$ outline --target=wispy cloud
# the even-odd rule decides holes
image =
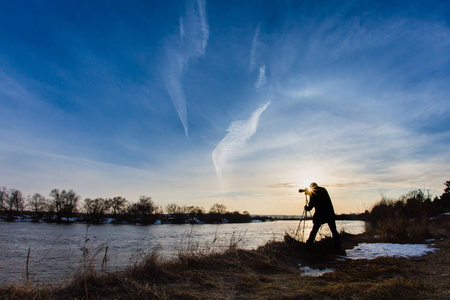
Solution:
[[[186,94],[184,90],[183,81],[184,75],[189,66],[189,64],[205,54],[205,50],[208,42],[209,34],[209,26],[207,21],[206,8],[206,2],[203,0],[189,0],[186,4],[186,12],[184,17],[180,16],[179,23],[179,35],[174,35],[167,39],[163,45],[159,71],[165,83],[168,92],[177,112],[186,134],[188,137],[188,124]]]
[[[10,98],[16,101],[21,101],[32,102],[31,99],[33,97],[21,84],[11,77],[3,72],[4,71],[0,70],[0,96]]]
[[[268,83],[266,71],[266,65],[262,64],[258,70],[258,76],[254,85],[256,97],[265,104],[260,105],[258,109],[254,111],[249,119],[245,121],[233,121],[227,130],[228,132],[215,149],[212,154],[212,158],[218,179],[220,183],[223,195],[225,194],[225,190],[222,171],[225,167],[228,160],[239,153],[243,151],[244,146],[249,139],[256,133],[260,117],[270,104],[273,98],[273,93],[271,85]],[[263,48],[259,42],[260,28],[261,23],[259,23],[255,31],[250,52],[250,73],[254,70],[260,59],[259,57]]]
[[[271,102],[267,102],[252,113],[251,117],[247,120],[241,120],[232,122],[230,126],[227,130],[228,133],[225,136],[214,150],[212,154],[212,159],[215,167],[216,173],[219,179],[223,193],[225,192],[222,174],[222,170],[225,166],[228,160],[242,148],[245,144],[256,132],[261,114],[266,110],[270,103]]]

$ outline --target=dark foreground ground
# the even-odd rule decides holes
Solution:
[[[161,261],[156,253],[152,253],[135,266],[117,272],[105,273],[85,272],[72,280],[57,286],[30,283],[21,285],[0,287],[0,299],[203,299],[395,299],[450,299],[450,238],[450,216],[444,215],[428,221],[428,228],[436,240],[433,244],[437,251],[419,258],[379,258],[372,260],[359,260],[339,259],[333,251],[332,239],[325,239],[308,248],[304,243],[280,242],[271,242],[256,250],[242,250],[232,244],[228,250],[221,253],[189,252],[180,254],[177,260],[166,262]],[[349,249],[361,242],[374,242],[373,238],[366,234],[356,236],[343,234],[342,241],[344,248]],[[317,269],[331,268],[336,271],[319,277],[301,276],[299,264]]]

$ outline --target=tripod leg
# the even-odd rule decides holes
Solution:
[[[301,226],[303,215],[303,213],[300,219],[300,221],[295,234],[293,240],[294,243],[296,239]]]
[[[303,242],[304,240],[304,236],[305,224],[308,212],[306,209],[304,209],[301,216],[300,221],[293,239],[293,241],[294,243],[297,237],[303,221],[302,239],[301,241]],[[308,197],[306,193],[305,194],[306,206],[304,207],[308,206],[309,202],[308,201]]]
[[[305,240],[304,231],[305,233],[306,222],[307,216],[307,212],[308,211],[304,210],[304,215],[303,219],[304,219],[302,231],[302,242],[306,241]]]
[[[297,237],[303,221],[303,230],[304,232],[304,228],[305,220],[307,216],[307,211],[304,209],[300,218],[300,221],[295,234],[293,240],[294,243]],[[304,238],[302,234],[302,242]]]

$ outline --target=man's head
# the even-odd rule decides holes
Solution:
[[[310,184],[310,189],[313,190],[314,189],[318,186],[317,183],[314,182]]]

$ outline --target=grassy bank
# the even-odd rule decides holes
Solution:
[[[327,238],[309,247],[299,242],[292,242],[288,236],[284,242],[271,242],[255,250],[243,250],[232,243],[228,249],[219,252],[197,251],[193,250],[180,253],[177,258],[171,261],[163,261],[156,252],[150,253],[138,263],[123,270],[107,273],[94,272],[89,268],[72,279],[57,286],[28,284],[0,287],[0,299],[189,299],[353,299],[374,299],[389,298],[412,299],[441,299],[450,297],[448,287],[450,283],[448,267],[449,253],[450,216],[444,215],[428,220],[424,225],[431,236],[436,239],[435,246],[438,251],[419,258],[379,258],[372,260],[340,260],[333,251],[332,239]],[[349,249],[361,242],[379,241],[380,237],[375,237],[367,233],[359,235],[342,234],[342,244],[345,249]],[[336,271],[318,277],[302,276],[299,265],[318,269],[331,268]]]

